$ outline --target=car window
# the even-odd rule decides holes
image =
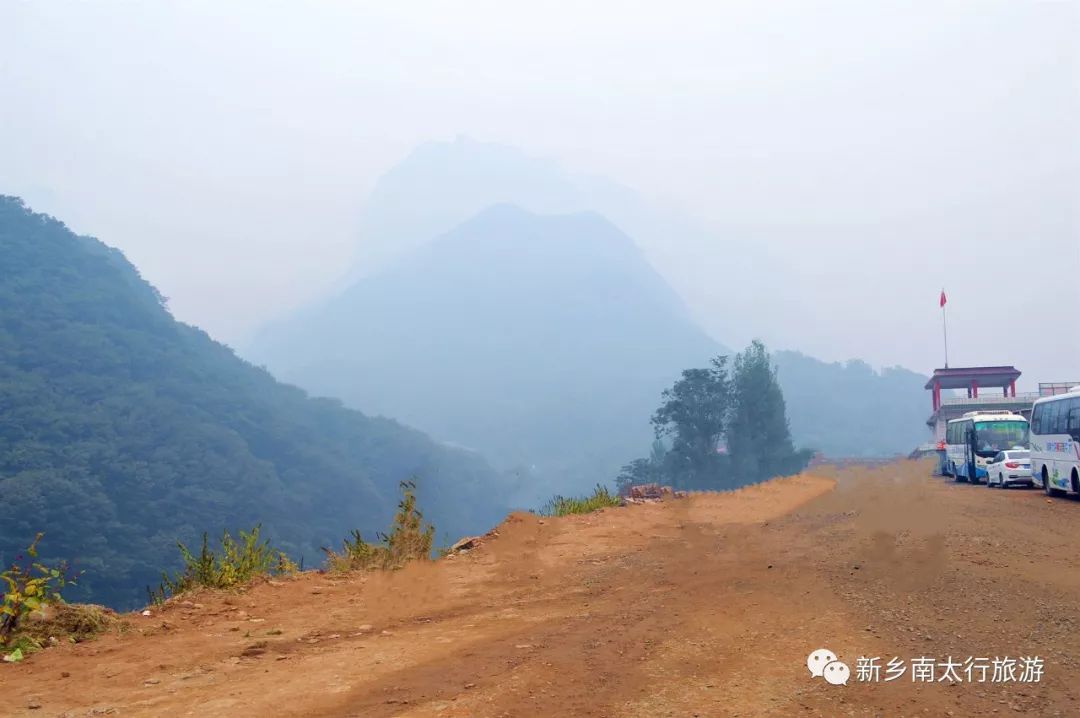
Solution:
[[[999,463],[1005,460],[1005,452],[1000,452],[993,458],[992,463]]]

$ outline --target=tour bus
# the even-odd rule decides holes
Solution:
[[[987,476],[986,465],[991,462],[998,452],[1018,448],[1027,448],[1029,439],[1029,423],[1023,416],[1007,411],[977,411],[966,413],[962,417],[948,421],[946,431],[946,472],[956,480],[980,484]]]
[[[1080,493],[1080,387],[1074,387],[1068,393],[1041,398],[1034,403],[1031,426],[1031,463],[1033,480],[1041,483],[1048,495],[1063,493]]]

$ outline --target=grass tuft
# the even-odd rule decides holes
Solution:
[[[571,497],[555,496],[541,509],[540,514],[548,516],[562,516],[574,514],[585,514],[604,508],[621,506],[623,502],[619,496],[610,492],[608,488],[598,484],[593,493],[585,497]]]

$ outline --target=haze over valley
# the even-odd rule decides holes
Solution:
[[[492,527],[510,510],[611,505],[633,483],[663,483],[676,490],[726,490],[799,471],[812,460],[893,458],[929,441],[927,376],[946,359],[939,293],[946,288],[950,364],[1016,364],[1022,392],[1040,381],[1080,381],[1070,309],[1080,305],[1076,3],[878,6],[861,2],[670,4],[661,9],[613,3],[404,3],[24,3],[0,1],[0,512],[0,568],[45,532],[44,558],[70,558],[87,568],[71,597],[133,608],[191,557],[176,548],[259,525],[283,566],[332,564],[342,542],[365,560],[392,554],[387,526],[408,526],[414,552],[425,556]]]
[[[702,231],[688,221],[656,211],[630,190],[596,180],[578,183],[554,166],[510,148],[459,138],[451,142],[424,144],[384,177],[365,207],[359,256],[350,280],[330,298],[264,329],[244,355],[315,394],[338,397],[363,410],[396,417],[446,440],[479,450],[499,467],[544,490],[573,491],[598,476],[610,476],[652,440],[648,418],[661,392],[683,368],[706,365],[712,356],[732,351],[706,333],[640,249],[635,229],[657,241],[667,232],[691,236]],[[838,456],[904,454],[924,438],[924,377],[898,368],[879,373],[862,363],[824,364],[794,351],[775,354],[796,442]],[[728,313],[733,324],[745,321],[741,290],[770,266],[748,245],[734,240],[728,249],[733,265],[716,279],[731,295]]]
[[[948,288],[952,365],[1015,364],[1024,372],[1020,389],[1070,379],[1072,342],[1056,332],[1022,352],[986,340],[988,323],[1017,326],[1050,305],[1076,305],[1078,159],[1076,3],[911,4],[886,8],[851,0],[810,3],[671,3],[663,11],[618,3],[523,5],[481,2],[449,11],[439,3],[416,2],[373,9],[364,5],[279,3],[176,4],[152,1],[124,8],[92,3],[4,3],[0,8],[0,189],[122,250],[169,300],[175,315],[232,347],[245,348],[265,323],[327,298],[399,238],[371,234],[380,224],[370,213],[389,172],[429,142],[448,143],[459,135],[507,147],[573,179],[598,178],[599,188],[536,187],[559,202],[535,207],[514,198],[537,174],[503,173],[507,200],[539,213],[596,210],[631,237],[715,342],[737,349],[757,336],[773,349],[791,349],[831,362],[860,358],[877,369],[899,365],[924,375],[943,362],[937,292]],[[986,294],[977,282],[1007,257],[1023,258],[1024,269],[1045,276],[1042,293]],[[424,243],[485,208],[465,205],[443,185],[397,215],[452,206],[455,219],[413,236]],[[614,210],[613,185],[629,188],[665,219],[648,229]]]

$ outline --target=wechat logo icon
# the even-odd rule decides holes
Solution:
[[[807,658],[806,664],[812,677],[823,677],[828,684],[835,685],[846,685],[850,676],[850,668],[844,663],[838,660],[836,655],[828,649],[820,648],[811,652]]]

